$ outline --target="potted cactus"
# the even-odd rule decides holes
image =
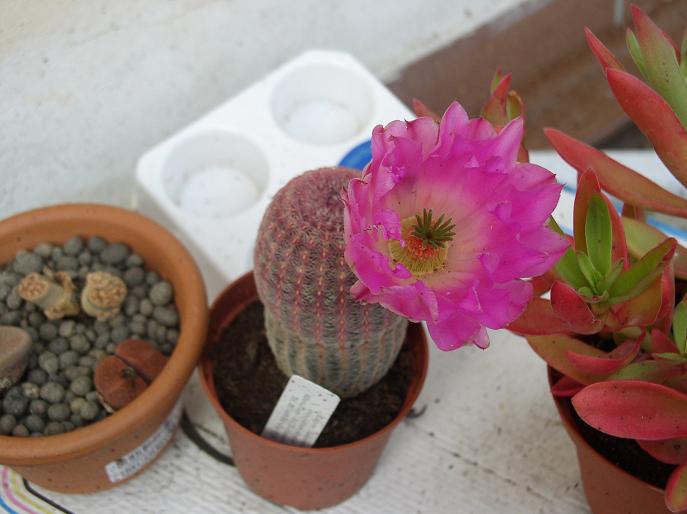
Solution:
[[[302,508],[319,508],[337,503],[355,493],[369,477],[392,430],[409,410],[420,389],[428,362],[423,330],[416,322],[424,322],[438,348],[449,351],[471,343],[485,349],[489,343],[486,328],[502,328],[519,316],[533,295],[533,285],[523,278],[544,274],[568,247],[565,239],[545,224],[558,200],[561,188],[550,171],[517,159],[522,149],[523,121],[511,108],[512,120],[493,124],[485,118],[471,119],[457,102],[452,104],[441,119],[426,114],[409,122],[397,121],[373,129],[371,161],[362,173],[340,168],[313,170],[295,178],[275,195],[262,220],[255,249],[255,270],[226,289],[212,307],[208,349],[200,366],[203,385],[226,427],[239,471],[253,491],[274,501]],[[358,401],[390,376],[408,349],[414,374],[395,414],[376,431],[354,441],[322,448],[296,447],[273,441],[243,427],[229,405],[218,398],[223,361],[216,354],[224,333],[258,295],[264,307],[264,332],[277,367],[284,375],[299,374],[339,394],[345,401]],[[380,405],[361,406],[365,420],[378,418]],[[507,97],[507,79],[498,99]]]
[[[686,278],[685,249],[646,223],[645,209],[681,217],[687,216],[687,202],[599,151],[553,128],[545,132],[553,147],[579,172],[571,246],[551,272],[535,280],[540,293],[550,290],[550,299],[535,298],[520,318],[510,325],[510,330],[525,335],[532,348],[549,364],[552,392],[566,428],[576,445],[588,501],[594,513],[650,513],[687,511],[687,457],[684,452],[687,395],[685,345],[687,326],[687,313],[682,282]],[[687,131],[686,37],[681,50],[637,6],[632,7],[635,31],[627,30],[627,42],[633,59],[646,82],[632,75],[588,29],[586,36],[621,107],[650,140],[657,153],[676,178],[686,185]],[[621,217],[601,190],[607,191],[624,202]]]

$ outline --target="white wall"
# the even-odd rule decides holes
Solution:
[[[388,79],[403,66],[523,3],[527,0],[377,0],[373,1],[297,0],[71,0],[0,0],[0,217],[36,206],[65,201],[96,201],[126,205],[130,198],[135,161],[145,150],[298,53],[314,46],[350,51],[380,78]]]

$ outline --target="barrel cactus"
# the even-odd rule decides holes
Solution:
[[[266,212],[259,228],[254,257],[257,291],[264,305],[267,338],[279,368],[287,375],[298,374],[323,386],[343,397],[355,396],[380,380],[392,365],[403,343],[408,321],[377,304],[364,304],[354,298],[349,291],[357,279],[345,261],[344,220],[341,194],[351,178],[360,177],[358,172],[344,168],[324,168],[307,172],[293,179],[276,194]]]

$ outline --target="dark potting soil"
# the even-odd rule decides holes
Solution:
[[[212,358],[214,363],[214,381],[219,400],[226,412],[242,425],[257,434],[261,433],[288,380],[277,366],[266,339],[262,304],[257,300],[243,310],[223,332],[213,350]],[[402,408],[413,373],[411,351],[404,345],[392,368],[382,380],[356,397],[342,400],[314,447],[328,447],[349,443],[363,438],[379,430],[392,421]]]
[[[674,470],[675,466],[663,463],[653,458],[640,447],[635,440],[619,438],[602,433],[584,422],[577,414],[571,404],[570,400],[566,400],[570,406],[573,419],[583,438],[599,453],[612,463],[634,476],[661,489],[665,488],[670,473]]]

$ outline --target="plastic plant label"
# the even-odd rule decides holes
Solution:
[[[109,479],[113,483],[117,483],[130,477],[142,469],[158,455],[171,439],[173,436],[182,414],[182,403],[178,402],[168,417],[152,435],[138,447],[116,460],[109,463],[104,467]]]
[[[264,429],[262,435],[267,438],[295,446],[311,447],[318,438],[340,401],[339,396],[332,392],[298,375],[292,375],[280,397]]]

